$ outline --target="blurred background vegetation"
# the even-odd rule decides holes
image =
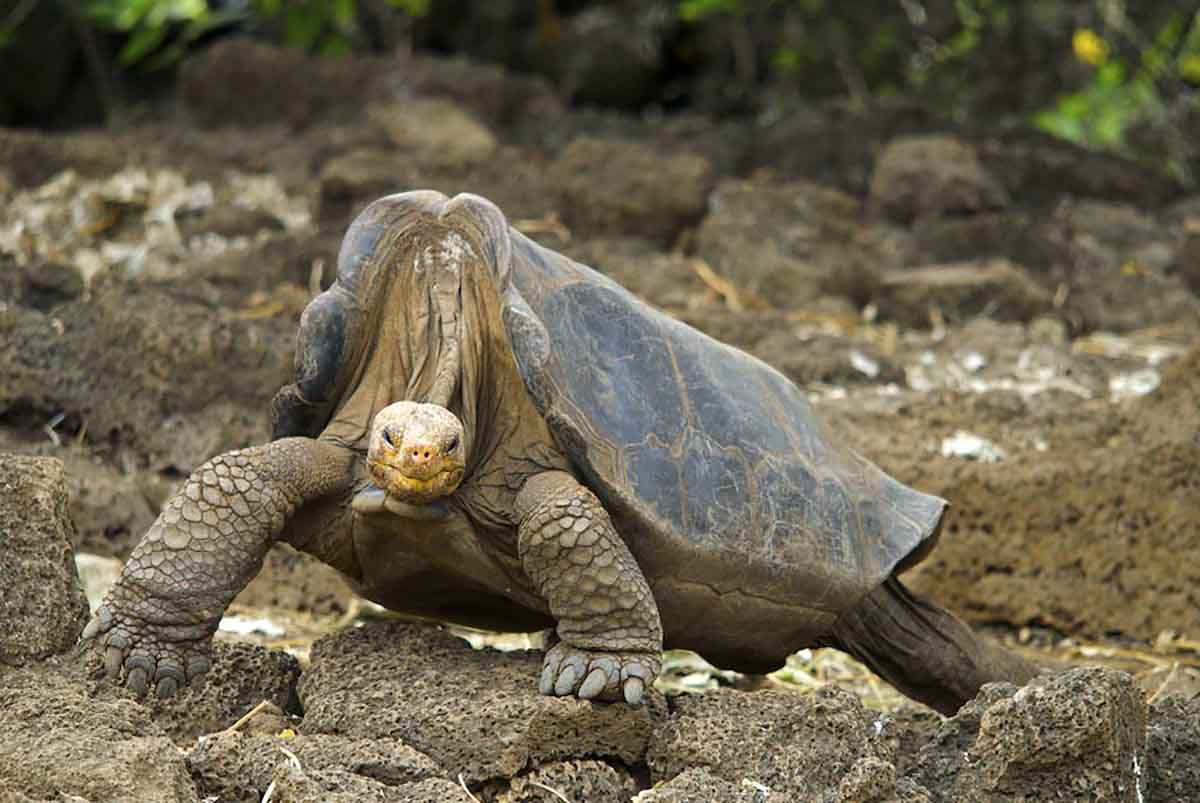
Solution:
[[[114,104],[169,85],[174,68],[189,52],[214,38],[241,32],[327,57],[420,50],[462,55],[544,75],[572,102],[627,110],[696,111],[713,115],[764,115],[835,98],[860,114],[898,100],[920,104],[955,122],[985,128],[1026,124],[1079,144],[1137,157],[1194,186],[1200,110],[1200,4],[1168,0],[906,0],[872,3],[841,3],[822,0],[186,0],[0,0],[0,124],[71,125],[101,120]]]

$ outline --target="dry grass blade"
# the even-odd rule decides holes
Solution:
[[[268,700],[264,699],[231,725],[219,733],[228,733],[235,732],[239,730],[256,715],[268,706],[273,704]]]
[[[1097,658],[1123,659],[1156,666],[1167,667],[1177,664],[1196,668],[1200,668],[1200,659],[1189,659],[1178,656],[1166,657],[1159,653],[1146,650],[1090,644],[1079,644],[1065,649],[1066,654],[1072,658],[1092,659]]]
[[[460,772],[457,777],[459,783],[464,792],[470,799],[476,803],[481,803],[477,797],[472,794],[466,784],[462,773]]]
[[[276,317],[284,313],[288,308],[284,302],[280,301],[270,301],[264,303],[238,310],[233,313],[233,317],[239,320],[255,320]]]
[[[529,784],[549,792],[564,803],[572,803],[562,792],[542,783],[532,780],[528,780]]]
[[[721,277],[704,261],[700,259],[693,259],[688,263],[691,269],[709,289],[716,293],[731,309],[739,311],[746,309],[742,292],[732,283]]]

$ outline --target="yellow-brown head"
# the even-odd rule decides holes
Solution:
[[[465,438],[462,424],[456,416],[440,405],[404,401],[391,404],[378,412],[373,420],[367,455],[368,470],[375,483],[390,496],[411,504],[426,504],[451,494],[456,490],[465,473]]]

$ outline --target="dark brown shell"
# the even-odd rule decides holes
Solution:
[[[942,499],[912,490],[832,439],[795,384],[758,359],[715,340],[657,310],[597,272],[538,245],[513,230],[511,278],[504,318],[526,387],[562,446],[615,518],[648,575],[707,585],[719,593],[734,590],[784,604],[839,614],[876,586],[899,566],[915,562],[925,555],[946,506]]]
[[[340,254],[337,282],[306,309],[299,336],[295,383],[282,389],[274,401],[275,435],[317,435],[346,391],[348,350],[370,337],[362,322],[375,318],[362,310],[381,295],[361,291],[379,254],[415,216],[431,216],[464,228],[481,247],[503,293],[503,319],[525,387],[583,480],[602,500],[648,577],[704,586],[719,594],[734,591],[782,606],[836,617],[898,569],[919,561],[933,544],[946,501],[906,487],[830,437],[801,391],[781,374],[750,355],[720,343],[648,305],[600,273],[534,243],[511,228],[498,208],[479,197],[417,192],[383,198],[368,207],[349,229]]]

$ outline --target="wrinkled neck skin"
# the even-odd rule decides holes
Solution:
[[[378,320],[369,323],[375,333],[360,361],[356,389],[336,413],[325,434],[365,453],[376,414],[395,400],[439,404],[458,417],[463,425],[466,473],[462,484],[443,504],[464,509],[474,519],[498,526],[510,525],[511,496],[519,489],[520,477],[513,477],[511,451],[505,444],[524,439],[522,418],[530,409],[501,319],[501,277],[482,255],[479,244],[455,228],[431,222],[411,226],[394,240],[381,244],[377,257],[387,261],[377,273],[389,282],[385,304],[376,305]],[[428,505],[392,504],[390,511],[412,518],[431,518],[445,513],[445,507],[435,501]],[[528,467],[528,474],[545,468],[541,464],[558,462],[548,458]]]

